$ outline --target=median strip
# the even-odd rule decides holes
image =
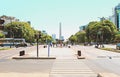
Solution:
[[[14,57],[11,59],[56,59],[56,57]]]

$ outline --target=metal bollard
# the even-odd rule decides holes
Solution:
[[[70,48],[70,46],[67,47]]]
[[[24,51],[20,51],[19,56],[21,56],[25,55],[25,51],[23,50]]]

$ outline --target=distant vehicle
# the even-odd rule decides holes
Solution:
[[[88,42],[86,42],[85,41],[84,46],[87,46],[88,44]]]
[[[22,43],[20,44],[16,44],[15,46],[16,48],[21,47],[27,47],[27,44],[26,43]]]
[[[116,45],[116,49],[120,50],[120,43],[119,43],[117,44]]]
[[[17,46],[15,45],[20,46],[22,46],[19,44],[24,44],[26,47],[25,43],[26,45],[25,39],[21,38],[1,38],[0,41],[0,46],[3,46],[1,47],[6,46]]]

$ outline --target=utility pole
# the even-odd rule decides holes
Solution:
[[[41,37],[40,31],[39,33],[35,34],[35,36],[37,44],[37,59],[39,56],[39,40]]]

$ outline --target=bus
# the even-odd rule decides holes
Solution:
[[[0,46],[4,47],[5,46],[11,46],[9,47],[14,46],[19,46],[22,45],[20,46],[24,45],[22,46],[27,46],[25,40],[26,39],[20,38],[0,38]]]

